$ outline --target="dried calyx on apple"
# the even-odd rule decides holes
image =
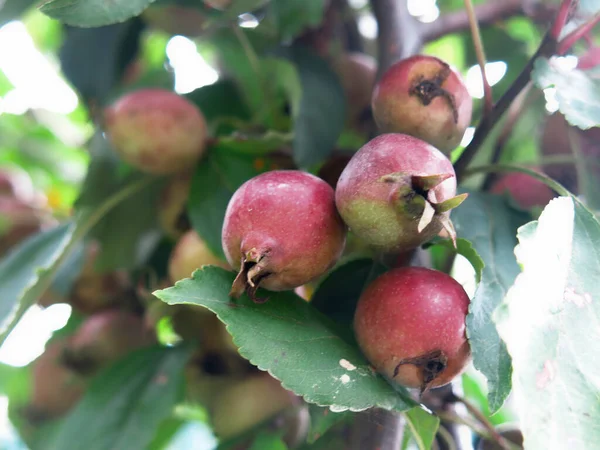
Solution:
[[[370,141],[357,152],[341,174],[336,189],[336,204],[339,212],[351,231],[373,248],[382,252],[399,252],[411,250],[433,238],[444,228],[454,241],[456,234],[450,218],[450,210],[462,204],[467,194],[456,195],[456,177],[451,163],[446,156],[427,143],[411,136],[400,134],[384,134]]]
[[[466,335],[466,317],[470,300],[462,286],[447,274],[431,269],[416,267],[393,269],[382,275],[369,285],[359,299],[354,318],[354,328],[358,344],[369,362],[390,381],[408,387],[418,388],[423,392],[428,389],[445,385],[454,379],[466,366],[470,359],[470,348]]]

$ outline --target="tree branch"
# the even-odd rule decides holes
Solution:
[[[550,57],[555,53],[558,43],[547,34],[544,38],[538,49],[529,61],[517,78],[496,104],[490,114],[483,117],[476,130],[471,142],[465,149],[455,164],[455,170],[458,182],[462,181],[465,170],[489,134],[512,103],[530,81],[532,71],[535,60],[539,57]]]
[[[550,7],[543,4],[533,3],[528,0],[489,0],[489,2],[475,7],[475,12],[480,26],[488,26],[498,21],[510,18],[516,16],[527,16],[532,18],[537,21],[549,21],[553,16],[555,10],[549,11]],[[435,21],[427,24],[423,24],[422,33],[422,37],[424,41],[431,41],[439,38],[449,33],[457,32],[465,30],[469,28],[469,21],[467,11],[462,10],[456,12],[444,14]]]
[[[395,62],[419,52],[422,46],[420,28],[421,26],[415,18],[409,14],[406,0],[371,0],[371,7],[378,24],[378,46],[379,76]]]

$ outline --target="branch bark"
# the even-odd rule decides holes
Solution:
[[[371,7],[378,24],[378,44],[379,76],[395,62],[419,52],[423,43],[420,30],[421,25],[414,17],[409,14],[406,0],[371,0]]]

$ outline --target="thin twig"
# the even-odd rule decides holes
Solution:
[[[513,130],[516,124],[522,115],[527,110],[526,103],[531,103],[531,99],[526,101],[527,96],[531,91],[533,85],[530,81],[507,110],[507,119],[504,124],[499,136],[495,144],[493,153],[489,164],[495,164],[499,162],[506,144],[510,138]],[[481,190],[489,190],[497,178],[497,174],[491,172],[485,179]],[[541,91],[537,90],[535,92],[539,95],[541,95]],[[529,97],[537,98],[538,97],[533,95]]]
[[[495,0],[491,0],[487,3],[475,6],[475,12],[480,24],[483,26],[490,25],[498,21],[512,17],[526,14],[523,8],[522,0],[505,0],[499,1]],[[426,41],[430,41],[435,40],[447,34],[462,31],[469,28],[469,18],[465,10],[443,14],[438,19],[433,22],[422,25],[422,38]]]
[[[486,69],[486,59],[485,52],[477,17],[471,0],[464,0],[464,3],[468,18],[476,56],[481,73],[484,93],[484,116],[485,116],[491,113],[493,106],[493,99],[492,90],[487,78]]]
[[[476,418],[478,422],[482,425],[493,439],[502,449],[506,450],[510,450],[511,446],[505,438],[497,431],[493,425],[481,411],[476,407],[472,403],[466,399],[460,396],[455,394],[454,396],[454,400],[463,404],[471,415]]]
[[[513,83],[500,99],[489,114],[483,117],[474,134],[472,141],[465,149],[455,164],[455,169],[458,182],[462,180],[465,171],[471,161],[490,133],[514,100],[526,86],[529,83],[535,60],[539,57],[549,57],[556,53],[557,42],[547,34],[542,41],[538,49],[529,61]]]
[[[453,436],[452,435],[444,426],[440,426],[438,429],[438,434],[442,439],[446,445],[447,450],[457,450],[457,446]]]
[[[563,30],[571,15],[572,11],[573,4],[577,2],[577,0],[563,0],[560,6],[555,20],[551,29],[549,33],[553,39],[558,40]]]
[[[580,39],[588,34],[600,21],[600,14],[596,14],[592,19],[576,29],[569,34],[563,39],[559,42],[557,52],[558,55],[563,55],[570,50],[573,45]]]

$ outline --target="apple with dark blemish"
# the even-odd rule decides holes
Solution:
[[[370,284],[360,297],[354,317],[354,328],[358,344],[369,362],[390,381],[407,387],[420,388],[421,392],[447,384],[463,371],[470,359],[470,348],[466,335],[466,319],[470,300],[462,286],[447,274],[435,270],[417,267],[395,269],[383,274]]]
[[[343,252],[346,234],[346,228],[335,207],[333,189],[324,181],[308,173],[294,170],[268,172],[257,176],[244,183],[234,194],[227,207],[222,233],[223,248],[229,264],[239,272],[231,290],[231,296],[238,297],[245,292],[255,301],[260,301],[255,294],[259,286],[272,291],[290,290],[307,283],[326,273],[335,263]]]
[[[384,133],[394,132],[408,134],[422,139],[447,154],[459,145],[466,129],[471,122],[473,101],[459,73],[454,70],[445,62],[433,56],[416,55],[400,61],[393,65],[385,72],[373,91],[372,102],[373,115],[378,126]]]

